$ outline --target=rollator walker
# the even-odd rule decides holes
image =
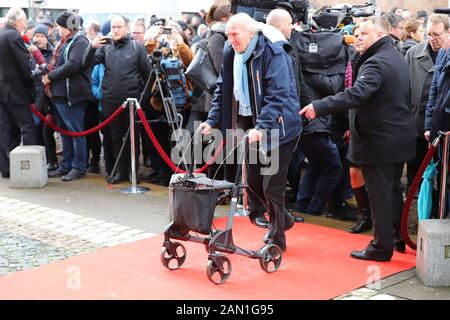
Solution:
[[[230,260],[224,254],[235,254],[259,260],[261,268],[269,274],[277,271],[282,261],[282,251],[276,244],[268,244],[257,250],[246,250],[236,245],[233,240],[233,222],[234,216],[237,211],[238,199],[247,187],[240,183],[242,171],[242,166],[239,164],[234,184],[227,181],[211,179],[204,176],[194,176],[193,171],[193,165],[191,165],[188,173],[169,186],[170,194],[169,200],[171,209],[172,220],[165,229],[163,247],[161,253],[161,263],[170,270],[178,270],[186,260],[186,249],[181,243],[171,241],[176,240],[187,241],[204,244],[208,255],[208,262],[206,268],[206,273],[209,280],[218,285],[227,281],[230,276],[232,269]],[[231,196],[231,199],[227,223],[224,230],[217,230],[213,225],[214,212],[217,205]],[[243,141],[244,145],[243,159],[248,152],[248,136],[245,136]]]

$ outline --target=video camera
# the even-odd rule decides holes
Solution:
[[[375,9],[374,5],[370,3],[367,3],[363,5],[354,5],[350,7],[346,5],[338,8],[334,7],[325,6],[321,8],[313,15],[312,19],[315,23],[320,29],[330,30],[334,30],[350,24],[354,24],[353,18],[358,17],[369,17],[375,15]]]
[[[32,77],[41,76],[45,75],[49,73],[48,66],[49,65],[45,63],[43,64],[36,64],[36,66],[35,68],[32,72]]]
[[[152,54],[151,59],[152,66],[153,65],[159,65],[161,61],[163,58],[163,53],[161,49],[155,49]]]
[[[240,13],[247,13],[251,17],[257,21],[265,23],[267,16],[271,10],[279,8],[284,9],[288,11],[292,17],[294,23],[301,22],[306,24],[308,19],[308,13],[309,1],[307,0],[260,0],[231,0],[231,11],[233,14]]]

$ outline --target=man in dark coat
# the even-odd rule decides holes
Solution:
[[[353,87],[335,95],[316,101],[302,109],[301,113],[310,119],[328,114],[350,109],[350,130],[351,134],[348,157],[351,162],[361,167],[369,197],[374,227],[374,238],[365,250],[352,252],[351,256],[357,259],[381,261],[390,261],[394,247],[399,251],[405,251],[405,245],[400,233],[400,224],[403,200],[400,178],[402,174],[403,162],[415,156],[415,142],[416,128],[413,116],[409,108],[410,92],[408,67],[403,57],[392,45],[389,35],[389,23],[384,19],[367,18],[360,22],[358,39],[362,47],[362,52],[355,64],[354,72],[357,79]]]
[[[25,12],[19,8],[11,8],[6,15],[6,26],[0,33],[0,170],[3,178],[9,178],[9,153],[15,145],[12,144],[12,140],[11,131],[18,126],[21,130],[22,136],[22,141],[24,145],[36,145],[36,131],[31,112],[30,105],[34,100],[35,93],[33,79],[31,75],[30,60],[27,49],[21,35],[26,26],[27,20]]]
[[[107,37],[101,36],[96,37],[84,53],[83,64],[88,67],[92,67],[100,63],[105,64],[105,73],[102,84],[102,96],[103,113],[106,118],[110,117],[123,102],[128,98],[139,98],[150,73],[150,63],[147,57],[147,51],[144,46],[131,39],[128,35],[129,21],[121,16],[116,16],[111,19],[111,31],[112,43],[107,45]],[[123,137],[126,133],[129,126],[129,113],[120,115],[111,125],[110,128],[114,155],[117,160],[123,141]],[[116,184],[127,180],[131,171],[131,164],[128,156],[122,156],[115,176],[110,178],[111,183]],[[136,133],[136,142],[139,146],[139,135]],[[139,150],[136,150],[136,159],[139,159]],[[130,143],[127,142],[126,146],[129,151]],[[130,152],[125,152],[126,155]]]
[[[292,60],[279,43],[272,43],[262,34],[257,31],[256,22],[246,14],[240,13],[230,18],[227,24],[227,33],[231,46],[225,48],[222,68],[207,121],[200,126],[203,130],[203,134],[210,134],[213,128],[221,128],[223,133],[230,129],[240,128],[248,132],[249,142],[253,148],[252,142],[263,141],[263,134],[267,137],[266,143],[261,143],[260,148],[266,152],[270,151],[273,157],[272,164],[278,160],[279,166],[275,173],[264,174],[264,169],[261,163],[250,164],[247,173],[247,180],[250,190],[266,207],[270,221],[268,237],[268,242],[277,245],[284,251],[286,250],[286,240],[284,232],[294,224],[284,207],[285,188],[288,168],[295,146],[302,129],[301,120],[298,115],[299,103]]]

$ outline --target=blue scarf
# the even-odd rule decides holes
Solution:
[[[250,96],[248,80],[248,76],[247,65],[246,63],[256,48],[259,37],[256,33],[251,40],[247,48],[244,53],[235,53],[234,60],[233,74],[234,84],[234,90],[233,90],[235,98],[239,103],[239,115],[244,116],[251,116],[252,112],[250,100]]]

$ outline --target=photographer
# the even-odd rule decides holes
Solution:
[[[0,171],[3,178],[9,178],[9,153],[13,147],[13,130],[18,126],[21,130],[23,145],[36,145],[36,132],[29,104],[33,103],[35,94],[31,73],[30,62],[27,49],[20,34],[25,30],[27,19],[25,12],[19,8],[11,8],[6,15],[6,27],[0,31]]]
[[[128,34],[129,24],[128,19],[121,16],[114,16],[111,21],[111,30],[112,38],[101,36],[95,38],[85,52],[83,60],[83,65],[90,68],[100,63],[104,63],[105,71],[102,86],[102,99],[103,111],[105,118],[109,118],[127,98],[139,98],[149,75],[150,70],[150,66],[145,48],[140,44],[130,38]],[[130,124],[129,119],[129,113],[124,113],[110,125],[110,129],[113,147],[114,156],[116,161],[123,142],[123,136],[125,135]],[[131,167],[127,154],[130,154],[130,144],[128,140],[124,155],[121,157],[116,175],[111,178],[111,183],[116,184],[128,180]],[[139,148],[136,148],[137,155],[136,159],[139,159]],[[139,134],[136,134],[136,143],[139,141]],[[138,168],[137,162],[135,167]],[[140,131],[136,129],[136,133]]]
[[[187,79],[183,81],[184,72],[191,62],[193,58],[193,54],[189,46],[188,40],[181,27],[176,22],[171,22],[165,27],[159,25],[155,25],[150,28],[146,35],[147,40],[145,44],[146,48],[154,63],[155,68],[161,69],[159,72],[164,75],[162,65],[170,66],[172,77],[179,77],[178,86],[170,88],[166,85],[162,89],[165,95],[169,94],[168,90],[170,89],[177,109],[183,116],[185,125],[188,117],[192,102],[186,93],[192,90],[191,84]],[[152,160],[152,173],[144,178],[152,182],[167,185],[170,179],[171,171],[159,155],[153,151]],[[151,107],[148,111],[149,119],[156,119],[164,115],[164,109],[161,99],[161,95],[155,81],[151,89]],[[160,122],[151,124],[152,129],[166,152],[170,154],[170,143],[169,139],[170,135],[169,126],[165,123]]]

